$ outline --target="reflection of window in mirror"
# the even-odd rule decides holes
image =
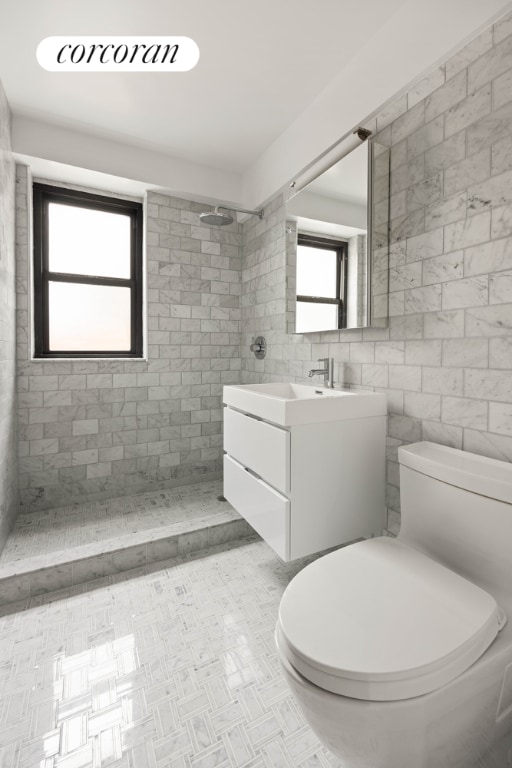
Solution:
[[[348,250],[346,241],[332,239],[299,233],[297,240],[296,275],[296,333],[346,328],[347,254]]]

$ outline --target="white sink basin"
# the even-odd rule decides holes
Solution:
[[[223,392],[223,402],[231,407],[283,426],[287,426],[386,415],[387,409],[385,396],[380,393],[352,390],[341,390],[286,383],[268,383],[266,384],[235,385],[225,386]]]

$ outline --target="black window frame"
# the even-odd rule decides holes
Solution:
[[[348,243],[345,241],[318,236],[299,232],[297,236],[297,246],[302,245],[336,252],[336,298],[330,298],[307,295],[297,295],[295,300],[304,302],[313,303],[333,304],[337,305],[337,327],[331,330],[337,330],[346,328],[347,287],[348,251]]]
[[[142,257],[143,205],[138,202],[35,182],[33,186],[33,232],[34,252],[33,265],[34,287],[34,358],[142,358],[143,354],[143,278]],[[50,203],[55,203],[130,216],[130,277],[126,279],[49,271],[49,228],[48,209]],[[131,332],[130,350],[65,350],[51,351],[49,345],[49,282],[58,282],[130,288]]]

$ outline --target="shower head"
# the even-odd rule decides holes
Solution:
[[[200,213],[199,217],[202,222],[208,225],[218,226],[222,226],[231,224],[234,220],[232,216],[226,213],[219,212],[219,206],[216,206],[214,211],[209,211]]]
[[[208,225],[217,226],[222,226],[232,224],[235,218],[228,213],[222,213],[219,209],[221,208],[225,211],[230,210],[257,216],[261,219],[263,216],[263,210],[249,210],[241,208],[232,207],[229,209],[224,206],[215,206],[214,211],[206,211],[199,214],[199,217],[202,222]]]

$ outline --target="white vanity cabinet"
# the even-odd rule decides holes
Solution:
[[[230,391],[244,387],[224,387],[224,496],[276,552],[283,560],[288,561],[359,538],[381,533],[385,525],[384,479],[385,468],[385,401],[372,411],[384,409],[384,413],[362,416],[358,407],[351,408],[341,419],[324,420],[309,416],[309,423],[277,424],[240,408],[243,403],[236,392],[230,397]],[[292,421],[301,421],[296,415]]]

